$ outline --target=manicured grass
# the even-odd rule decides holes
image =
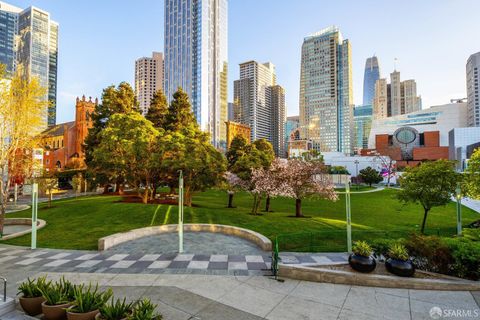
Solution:
[[[303,213],[311,218],[293,218],[294,208],[294,200],[281,198],[272,199],[271,209],[275,212],[264,213],[260,216],[249,215],[253,197],[245,193],[237,193],[234,198],[235,209],[226,209],[227,196],[225,192],[211,190],[195,195],[193,208],[185,208],[185,223],[212,223],[232,225],[250,229],[261,233],[272,239],[279,235],[281,250],[314,251],[344,251],[346,243],[345,224],[345,198],[342,194],[337,202],[322,200],[303,200]],[[47,221],[47,226],[38,232],[38,247],[74,249],[97,249],[97,240],[104,236],[145,226],[178,223],[178,210],[177,206],[161,205],[148,205],[119,202],[120,197],[106,196],[97,196],[55,201],[52,208],[47,208],[47,204],[41,204],[38,217]],[[353,239],[371,239],[379,237],[397,238],[419,230],[423,211],[419,205],[401,205],[394,196],[397,191],[389,189],[377,192],[351,195],[352,211]],[[427,221],[427,232],[432,234],[455,235],[456,221],[455,203],[451,203],[444,207],[433,208]],[[478,214],[464,206],[463,211],[464,225],[480,218]],[[30,245],[30,234],[23,237],[7,241],[4,243],[19,245]],[[29,210],[7,215],[7,217],[30,217]]]

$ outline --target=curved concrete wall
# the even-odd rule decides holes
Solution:
[[[8,218],[4,220],[4,225],[32,225],[32,220],[29,218]],[[28,229],[23,231],[8,235],[1,238],[1,240],[7,240],[22,236],[23,235],[31,233],[31,229]],[[42,220],[43,219],[38,219],[37,222],[37,230],[41,229],[46,226],[46,221]]]
[[[272,251],[272,244],[270,240],[261,234],[254,231],[233,226],[213,224],[184,224],[184,232],[205,232],[220,233],[239,237],[245,239],[254,243],[265,251]],[[101,251],[106,250],[119,244],[144,237],[165,233],[169,233],[178,232],[178,224],[170,224],[172,225],[167,225],[148,227],[132,230],[127,232],[114,234],[100,239],[98,241],[98,250]]]

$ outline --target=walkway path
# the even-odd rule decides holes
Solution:
[[[268,277],[260,276],[227,276],[151,274],[133,276],[125,274],[86,274],[82,273],[66,274],[48,273],[49,278],[56,279],[63,276],[76,283],[97,283],[104,288],[112,288],[116,297],[126,297],[131,301],[145,296],[151,298],[166,320],[231,320],[258,320],[262,319],[283,320],[309,319],[314,320],[378,320],[382,319],[409,320],[431,319],[430,312],[434,306],[443,310],[459,310],[472,313],[479,311],[479,292],[444,292],[375,288],[318,283],[287,279],[283,282],[278,282]],[[18,313],[9,319],[20,319]],[[42,275],[29,272],[30,276]],[[477,319],[466,316],[461,319]]]

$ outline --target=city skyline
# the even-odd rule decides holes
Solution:
[[[451,15],[452,11],[466,6],[467,1],[460,3],[427,1],[415,4],[415,13],[410,12],[409,37],[400,37],[405,31],[406,22],[401,22],[401,16],[407,14],[407,8],[397,8],[383,3],[367,6],[371,15],[379,14],[376,24],[371,21],[363,20],[360,26],[354,17],[366,11],[361,5],[349,0],[333,4],[327,2],[305,1],[301,3],[285,2],[280,6],[272,6],[273,1],[266,1],[258,4],[258,10],[250,11],[253,1],[229,2],[229,102],[233,100],[233,80],[238,79],[238,63],[251,59],[259,61],[275,61],[279,81],[285,86],[288,116],[298,114],[300,49],[304,36],[317,31],[332,24],[337,24],[352,42],[352,58],[355,105],[361,104],[363,88],[363,70],[366,58],[374,54],[381,60],[382,70],[394,70],[394,58],[398,58],[397,66],[405,79],[415,78],[424,102],[423,107],[445,103],[453,98],[466,97],[465,66],[467,58],[480,49],[476,43],[461,40],[467,38],[474,38],[475,25],[480,23],[473,20],[474,7],[480,4],[468,2],[468,8],[459,19]],[[58,122],[70,120],[73,116],[75,97],[82,94],[100,97],[102,88],[123,81],[134,83],[133,61],[154,51],[163,52],[163,2],[141,0],[136,3],[138,10],[118,10],[115,15],[105,17],[105,13],[113,2],[108,0],[95,5],[95,10],[91,10],[92,2],[72,3],[61,3],[49,0],[7,1],[18,7],[36,6],[50,12],[60,24],[61,28],[59,37],[60,53],[59,65]],[[126,20],[134,21],[138,27],[150,31],[142,35],[124,26]],[[462,30],[462,37],[455,37],[456,32],[443,23],[444,18],[456,25],[456,30]],[[272,19],[259,19],[263,7],[272,9]],[[244,24],[242,18],[247,12],[255,23]],[[385,23],[393,18],[389,14],[393,9],[398,10],[390,26]],[[287,19],[294,19],[298,22],[295,26],[283,23]],[[446,37],[450,39],[447,47],[443,41]],[[425,41],[427,32],[434,34]],[[410,49],[414,47],[421,48],[421,51]],[[296,19],[301,14],[305,16],[301,19]],[[122,42],[120,35],[127,37]]]

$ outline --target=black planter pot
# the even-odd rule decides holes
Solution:
[[[412,262],[409,260],[406,261],[389,258],[385,263],[386,269],[390,272],[398,276],[405,277],[411,277],[413,276],[415,272],[415,268]]]
[[[376,261],[371,257],[366,257],[354,254],[351,254],[348,260],[351,267],[355,270],[364,273],[368,273],[373,271],[376,267]]]

